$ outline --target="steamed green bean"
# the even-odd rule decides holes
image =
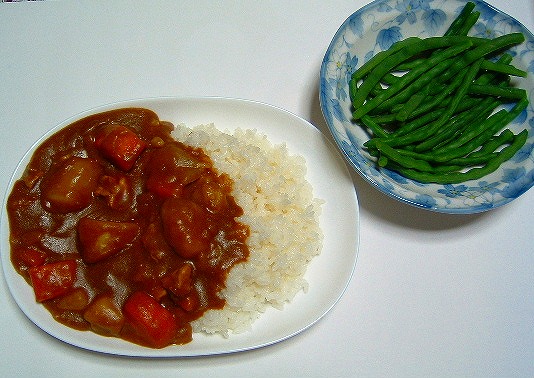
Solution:
[[[370,155],[376,157],[378,167],[395,170],[406,177],[423,182],[454,183],[480,178],[493,171],[510,158],[526,143],[528,133],[525,129],[516,135],[506,126],[528,107],[528,98],[526,90],[515,86],[511,76],[523,78],[527,76],[527,72],[514,66],[512,55],[504,51],[523,42],[525,38],[522,33],[510,33],[491,39],[474,37],[467,35],[480,16],[473,2],[468,2],[447,30],[443,36],[425,38],[411,37],[393,44],[390,49],[380,52],[354,72],[349,84],[349,94],[353,108],[353,119],[369,131],[370,139],[363,144]],[[514,103],[510,111],[504,110],[501,105]]]

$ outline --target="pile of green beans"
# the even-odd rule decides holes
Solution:
[[[451,184],[478,179],[494,171],[504,162],[512,157],[526,142],[528,134],[526,129],[515,135],[505,127],[517,117],[528,105],[527,92],[511,84],[511,76],[526,77],[528,73],[511,65],[512,56],[505,51],[511,47],[522,43],[526,39],[522,33],[510,33],[491,39],[468,36],[468,32],[478,19],[480,13],[474,10],[476,4],[468,2],[443,36],[425,38],[411,37],[395,43],[387,50],[378,53],[354,72],[349,84],[349,93],[353,109],[353,119],[366,129],[371,137],[364,145],[370,155],[376,157],[378,166],[394,170],[408,178],[427,183]]]

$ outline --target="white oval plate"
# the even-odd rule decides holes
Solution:
[[[308,268],[305,277],[309,283],[309,291],[305,294],[300,292],[283,311],[270,309],[254,323],[251,331],[227,337],[194,334],[193,342],[180,346],[172,346],[158,350],[141,347],[116,338],[103,337],[91,332],[80,332],[62,325],[54,320],[43,306],[35,302],[33,290],[15,270],[10,262],[9,231],[5,201],[2,209],[1,228],[2,263],[8,287],[21,310],[41,329],[64,342],[89,350],[119,355],[143,357],[181,357],[224,354],[262,347],[281,341],[301,332],[317,322],[338,302],[351,279],[356,261],[359,244],[359,210],[356,192],[348,170],[336,148],[310,123],[282,109],[252,101],[223,98],[178,98],[170,97],[134,100],[106,105],[84,112],[66,120],[48,132],[28,151],[15,170],[8,189],[9,193],[15,180],[20,177],[37,145],[54,132],[76,120],[91,114],[122,107],[143,107],[153,110],[161,120],[171,121],[175,124],[183,123],[190,127],[200,124],[214,123],[219,130],[232,130],[236,128],[255,129],[264,134],[275,144],[286,143],[290,153],[305,157],[308,169],[307,178],[313,187],[315,197],[325,200],[320,221],[324,234],[324,245],[321,254],[313,259]]]

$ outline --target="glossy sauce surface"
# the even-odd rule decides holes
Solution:
[[[248,252],[246,241],[250,229],[236,220],[243,212],[231,196],[232,182],[228,176],[217,172],[206,154],[200,149],[194,149],[177,142],[171,137],[172,125],[159,120],[156,114],[147,109],[127,108],[102,113],[82,119],[59,131],[43,142],[35,152],[22,178],[16,182],[8,200],[8,213],[10,224],[11,259],[15,268],[34,288],[36,299],[48,309],[57,321],[80,330],[91,330],[103,335],[118,337],[149,347],[159,348],[192,341],[190,321],[198,318],[209,309],[223,308],[225,301],[218,296],[229,270],[236,264],[247,260]]]

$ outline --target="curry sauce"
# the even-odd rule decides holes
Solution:
[[[36,150],[22,177],[15,183],[7,203],[10,226],[11,259],[15,268],[34,289],[36,300],[44,305],[56,320],[77,330],[91,330],[102,335],[122,338],[148,347],[159,348],[172,344],[183,344],[192,340],[191,322],[210,309],[221,309],[226,302],[217,295],[224,286],[227,274],[235,264],[246,261],[249,253],[246,242],[249,228],[236,219],[243,213],[232,196],[232,181],[227,175],[218,173],[209,158],[202,150],[189,147],[171,138],[173,125],[160,120],[154,112],[139,108],[125,108],[88,116],[62,129],[44,141]]]

